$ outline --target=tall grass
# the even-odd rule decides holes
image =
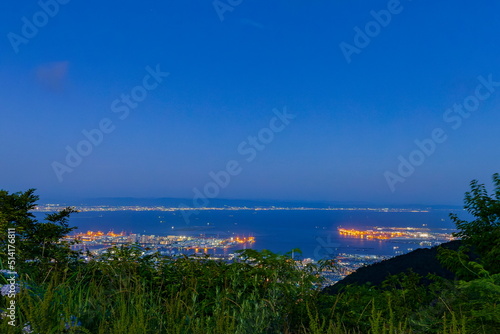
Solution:
[[[50,275],[21,274],[20,279],[25,286],[15,298],[18,309],[18,327],[9,326],[5,320],[0,323],[0,333],[22,333],[23,324],[30,324],[34,333],[100,333],[104,334],[143,333],[204,333],[309,333],[314,334],[327,333],[423,333],[430,332],[451,334],[466,333],[466,316],[450,307],[435,315],[418,311],[429,302],[412,293],[412,288],[405,287],[382,290],[365,287],[352,287],[335,296],[324,295],[316,286],[320,286],[319,267],[300,268],[288,257],[265,252],[247,251],[240,262],[226,263],[208,259],[140,257],[119,249],[113,255],[61,269],[51,271]],[[431,322],[437,320],[441,325],[422,327],[419,322]],[[6,299],[2,299],[0,307],[5,307]]]

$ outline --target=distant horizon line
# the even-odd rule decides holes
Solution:
[[[50,204],[81,205],[111,205],[103,202],[116,201],[133,201],[137,202],[144,201],[173,201],[179,204],[194,208],[216,208],[222,205],[227,205],[232,202],[244,202],[253,203],[252,207],[259,204],[267,207],[288,204],[299,205],[303,206],[307,205],[336,206],[334,207],[345,206],[351,208],[360,206],[364,208],[370,207],[383,208],[431,208],[435,209],[440,208],[463,208],[463,205],[455,204],[447,204],[397,203],[376,203],[368,201],[345,201],[323,200],[293,200],[271,199],[226,198],[215,198],[210,201],[215,202],[210,205],[190,206],[186,203],[192,204],[193,198],[173,197],[136,197],[132,196],[114,197],[110,196],[108,197],[100,196],[98,197],[85,197],[69,199],[67,198],[63,200],[53,197],[45,200],[40,199],[39,204],[43,205]],[[114,206],[119,205],[125,206],[138,205],[141,204],[125,204],[113,204]],[[70,202],[80,202],[78,204]],[[148,204],[151,206],[156,204]]]

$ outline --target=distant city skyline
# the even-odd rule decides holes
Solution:
[[[460,205],[472,179],[490,185],[492,173],[500,172],[500,66],[499,3],[491,0],[478,3],[389,0],[362,3],[319,0],[313,3],[279,0],[271,6],[262,1],[163,2],[152,0],[116,4],[93,1],[43,0],[4,3],[0,12],[0,84],[2,121],[0,125],[0,188],[13,192],[36,188],[42,202],[49,200],[119,197],[186,199],[185,206],[210,205],[218,199],[370,203],[380,205]]]

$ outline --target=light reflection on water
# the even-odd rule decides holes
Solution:
[[[424,223],[430,229],[442,228],[451,229],[455,227],[448,217],[448,210],[424,212],[378,212],[356,211],[200,211],[198,215],[192,215],[190,224],[186,224],[179,212],[160,212],[152,211],[138,212],[130,211],[96,212],[83,212],[73,215],[70,220],[70,225],[78,227],[78,232],[84,232],[88,230],[108,232],[109,231],[161,235],[182,235],[197,236],[201,235],[227,237],[235,235],[244,236],[253,236],[257,239],[251,248],[258,249],[268,249],[274,252],[284,253],[296,248],[301,249],[304,257],[313,257],[333,255],[335,253],[345,253],[390,255],[413,248],[422,247],[417,244],[387,240],[370,240],[341,236],[337,232],[338,227],[362,229],[368,227],[422,227]],[[37,218],[42,218],[44,214],[36,213]],[[242,245],[231,249],[234,250],[245,246]]]

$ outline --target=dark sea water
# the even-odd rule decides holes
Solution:
[[[221,236],[254,236],[256,241],[251,247],[255,249],[268,249],[274,252],[285,253],[295,248],[301,249],[303,256],[317,259],[337,253],[395,255],[395,247],[401,250],[421,247],[416,244],[398,243],[385,240],[369,240],[338,236],[337,228],[341,226],[345,228],[386,227],[421,227],[425,224],[432,229],[451,229],[455,227],[448,217],[450,210],[433,210],[429,212],[383,212],[361,211],[323,211],[319,210],[301,211],[278,211],[233,211],[226,210],[222,211],[199,211],[199,215],[191,215],[188,225],[180,212],[146,211],[141,212],[127,211],[83,212],[74,215],[70,220],[70,225],[78,227],[78,232],[84,232],[88,230],[108,232],[108,231],[160,235]]]

